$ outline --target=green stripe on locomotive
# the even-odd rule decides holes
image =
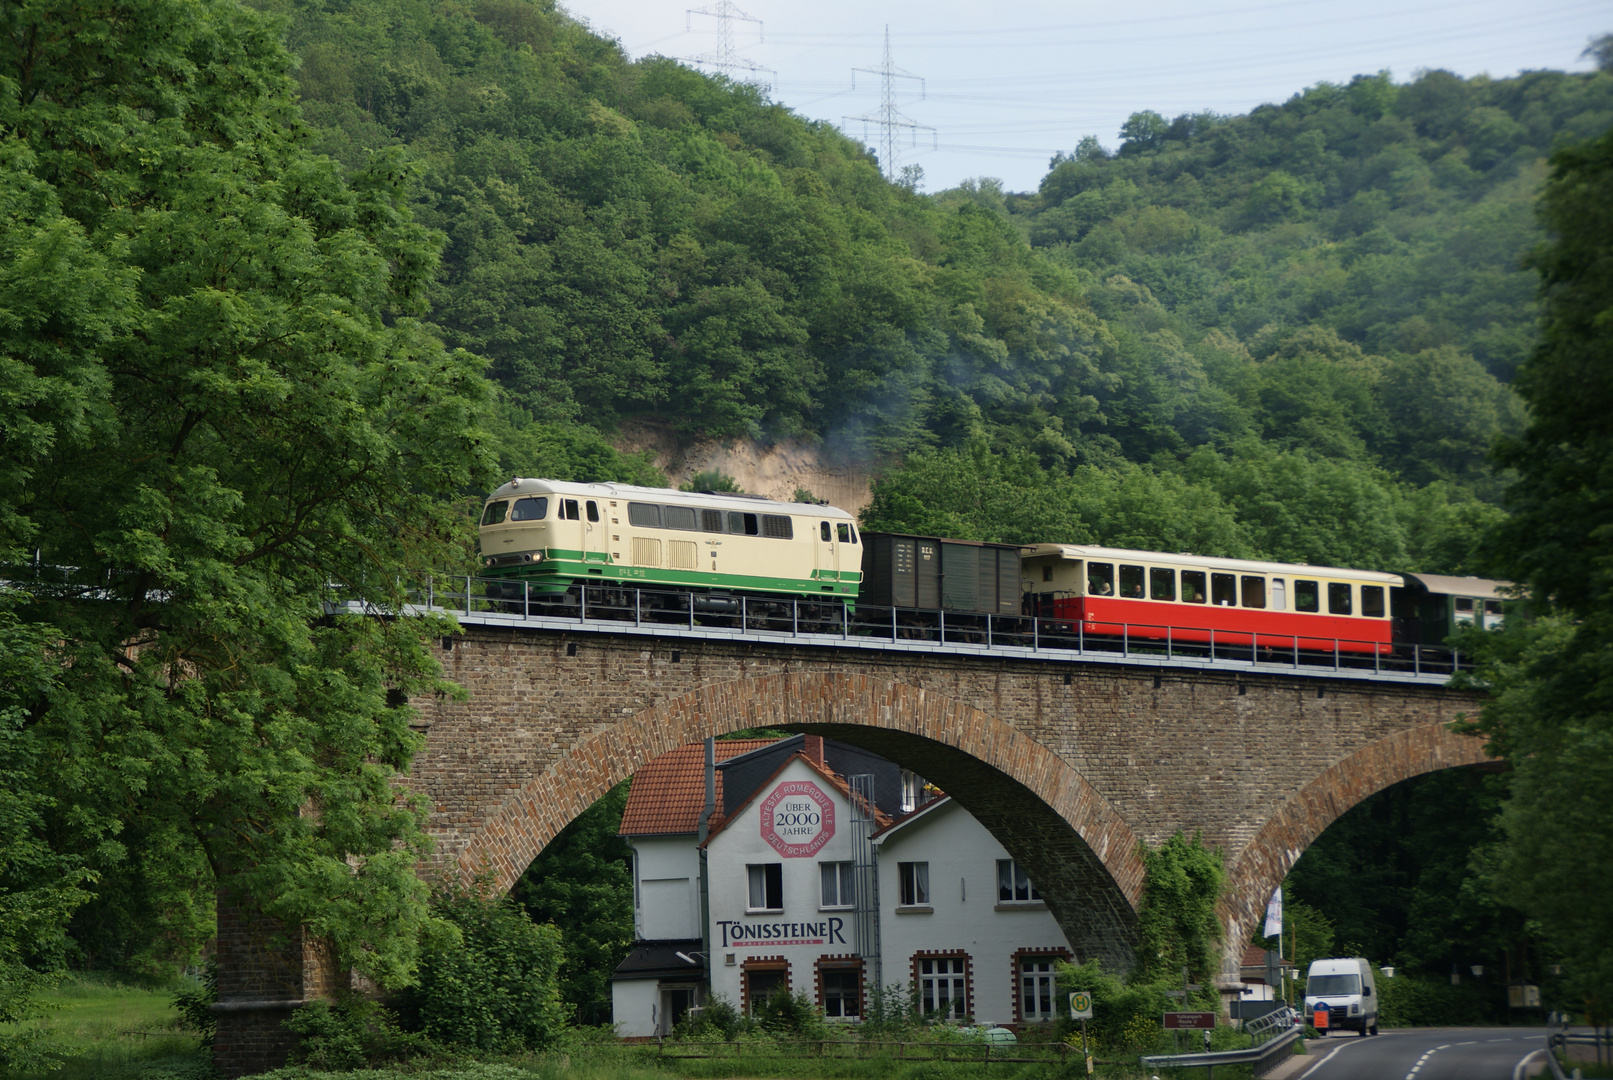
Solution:
[[[559,596],[576,583],[652,589],[656,588],[697,589],[809,600],[835,599],[855,603],[862,575],[860,571],[813,570],[811,579],[740,575],[617,564],[608,554],[551,548],[541,553],[543,561],[506,568],[494,567],[483,571],[485,577],[527,582],[531,597]]]

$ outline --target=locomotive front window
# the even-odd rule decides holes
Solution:
[[[1175,573],[1173,569],[1155,567],[1150,569],[1149,574],[1150,594],[1152,599],[1170,601],[1175,600]]]
[[[629,503],[628,508],[628,514],[630,525],[645,528],[659,528],[661,524],[661,508],[657,505],[651,504]]]
[[[762,535],[772,538],[785,539],[793,539],[793,519],[785,515],[761,515]]]
[[[492,525],[501,523],[505,520],[509,505],[508,500],[489,503],[486,507],[481,521],[481,525]]]
[[[840,543],[848,543],[852,542],[852,536],[849,524],[843,523],[838,523],[836,527],[837,531],[837,538]]]
[[[697,531],[696,512],[694,508],[682,506],[667,506],[663,508],[663,518],[666,528],[688,531]]]
[[[701,514],[702,531],[710,533],[723,533],[723,515],[721,511],[706,509],[702,509]]]
[[[1211,573],[1211,603],[1217,606],[1236,606],[1236,576],[1231,574]]]
[[[1181,598],[1184,602],[1201,604],[1206,602],[1206,572],[1183,570],[1181,574]]]
[[[1139,599],[1145,598],[1144,581],[1144,567],[1121,564],[1120,569],[1120,590],[1119,595],[1124,598]]]
[[[1266,583],[1264,577],[1244,575],[1241,582],[1244,607],[1262,609],[1266,607]]]
[[[1318,582],[1311,580],[1301,580],[1295,579],[1294,586],[1296,611],[1316,613],[1320,610],[1320,595]]]
[[[544,519],[547,513],[548,501],[547,497],[529,497],[516,500],[513,506],[511,514],[511,520],[518,521],[536,521]]]
[[[1382,586],[1372,585],[1361,585],[1361,612],[1363,616],[1376,618],[1381,617],[1385,614],[1384,599],[1384,590]]]
[[[1328,597],[1328,610],[1330,614],[1339,615],[1352,615],[1352,586],[1348,583],[1330,582],[1327,589]]]
[[[1087,594],[1093,596],[1109,596],[1114,594],[1114,565],[1109,563],[1097,563],[1089,562],[1087,569]]]
[[[752,513],[730,512],[728,516],[729,520],[729,532],[738,535],[759,535],[757,515]]]

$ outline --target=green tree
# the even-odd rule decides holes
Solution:
[[[1200,835],[1189,838],[1179,831],[1155,849],[1144,848],[1145,879],[1138,926],[1139,942],[1136,982],[1168,983],[1179,978],[1184,967],[1190,980],[1201,985],[1200,999],[1214,1001],[1213,979],[1219,973],[1218,948],[1221,930],[1216,910],[1226,876],[1221,853],[1204,848]]]
[[[1506,836],[1493,874],[1502,895],[1536,920],[1599,1016],[1613,1014],[1605,989],[1613,983],[1613,910],[1605,901],[1605,883],[1613,878],[1613,854],[1584,838],[1613,834],[1613,804],[1605,797],[1613,778],[1613,561],[1607,557],[1613,530],[1613,429],[1606,420],[1613,405],[1613,133],[1557,153],[1541,212],[1554,238],[1535,254],[1544,305],[1542,343],[1517,380],[1519,391],[1532,410],[1524,434],[1503,444],[1497,456],[1519,474],[1506,496],[1513,516],[1496,530],[1494,556],[1501,571],[1527,588],[1530,608],[1545,617],[1534,626],[1519,623],[1494,646],[1486,676],[1496,689],[1478,720],[1494,753],[1506,755],[1514,770],[1510,797],[1501,817]]]
[[[623,782],[601,798],[564,828],[523,874],[512,890],[512,897],[537,923],[551,923],[559,930],[563,959],[559,972],[559,994],[576,1022],[591,1024],[605,1023],[611,1015],[610,975],[630,950],[634,938],[631,848],[618,834],[630,784]]]
[[[409,728],[409,695],[444,691],[415,624],[327,612],[327,598],[393,605],[409,573],[460,556],[467,524],[446,498],[487,479],[475,421],[487,388],[476,359],[446,349],[418,320],[436,267],[439,239],[410,219],[410,170],[396,153],[379,153],[350,177],[305,146],[276,22],[228,0],[104,2],[65,9],[48,1],[9,4],[0,49],[0,105],[8,218],[0,338],[7,433],[0,487],[5,573],[31,596],[11,614],[49,647],[50,678],[11,688],[5,769],[28,780],[22,809],[42,860],[59,858],[58,891],[137,872],[153,909],[206,911],[215,888],[251,897],[269,913],[332,941],[338,959],[386,986],[407,980],[429,912],[413,866],[426,847],[419,810],[396,783],[419,742]],[[204,919],[177,924],[168,956],[190,956]],[[21,571],[18,556],[38,551],[38,570]]]

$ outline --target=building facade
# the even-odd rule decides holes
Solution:
[[[831,740],[799,735],[788,739],[716,742],[708,770],[702,746],[680,747],[636,775],[621,830],[634,849],[635,950],[613,975],[614,1018],[621,1036],[650,1037],[666,1034],[686,1010],[717,994],[749,1013],[775,994],[804,992],[831,1022],[859,1022],[878,987],[947,1019],[1014,1025],[1053,1019],[1053,962],[1073,955],[1051,914],[999,843],[966,810],[888,761]]]

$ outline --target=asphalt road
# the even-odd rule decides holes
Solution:
[[[1544,1068],[1545,1029],[1523,1028],[1386,1029],[1376,1038],[1342,1034],[1308,1042],[1308,1057],[1315,1063],[1286,1075],[1292,1080],[1502,1080],[1522,1080]]]

